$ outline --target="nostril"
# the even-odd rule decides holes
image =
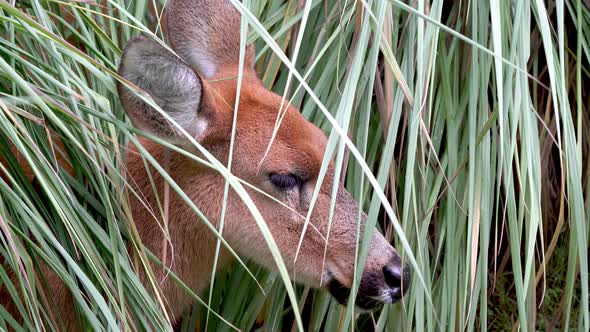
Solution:
[[[402,284],[402,273],[401,268],[398,264],[394,265],[393,264],[391,265],[387,265],[383,267],[383,272],[386,284],[390,287],[395,288],[401,288]]]

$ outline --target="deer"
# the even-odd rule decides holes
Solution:
[[[122,107],[134,126],[171,144],[199,154],[185,134],[189,135],[221,163],[227,166],[236,104],[237,110],[231,170],[233,175],[252,185],[246,190],[265,221],[277,245],[290,275],[297,275],[296,282],[315,288],[326,288],[339,303],[347,304],[354,278],[357,236],[362,236],[367,217],[341,182],[333,192],[335,168],[332,160],[321,184],[318,180],[327,142],[324,132],[306,119],[293,105],[283,103],[283,97],[265,88],[254,69],[255,51],[252,45],[246,47],[242,70],[240,96],[236,103],[240,65],[240,35],[241,13],[227,0],[170,0],[166,9],[166,33],[169,46],[176,54],[146,35],[131,38],[124,48],[117,73],[130,84],[118,82],[117,87]],[[171,262],[170,269],[199,295],[209,286],[217,238],[178,195],[170,193],[168,222],[169,242],[165,241],[157,219],[151,211],[157,209],[158,195],[164,192],[165,180],[158,172],[153,173],[154,191],[137,146],[129,144],[126,167],[130,183],[144,196],[141,203],[137,197],[130,197],[133,220],[144,245],[156,256]],[[354,304],[362,310],[371,310],[383,303],[394,303],[401,300],[410,285],[411,272],[396,250],[379,231],[374,231]],[[225,179],[220,173],[170,148],[144,137],[139,137],[141,144],[160,164],[167,163],[169,174],[216,228],[221,218]],[[223,237],[238,254],[272,270],[276,269],[271,253],[251,212],[236,192],[230,189],[227,195]],[[153,271],[161,283],[162,298],[167,299],[169,317],[178,321],[195,300],[165,275],[166,271],[157,268]],[[65,286],[48,272],[49,285],[61,316],[70,330],[75,330],[76,314]],[[218,258],[218,269],[229,266],[235,258],[223,247]],[[162,111],[155,109],[133,89],[132,85],[149,94]],[[298,250],[308,213],[311,227]],[[269,148],[279,110],[283,118]],[[311,213],[312,197],[316,186],[321,186]],[[331,217],[331,198],[335,194],[335,206]],[[176,122],[172,124],[160,111]],[[359,221],[361,234],[356,234]],[[325,241],[329,226],[329,241]]]

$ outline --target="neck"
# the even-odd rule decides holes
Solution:
[[[132,147],[128,156],[128,181],[131,189],[129,193],[133,220],[143,244],[190,288],[199,294],[208,286],[213,264],[217,239],[205,223],[192,208],[165,180],[152,166],[147,171],[143,161],[136,147]],[[216,229],[220,218],[220,207],[210,202],[222,202],[219,188],[223,188],[223,179],[216,172],[198,164],[186,157],[148,140],[141,140],[142,145],[167,172],[200,211]],[[152,265],[156,280],[160,284],[164,297],[173,301],[168,303],[171,316],[177,319],[195,301],[189,296],[168,277],[163,269]],[[231,261],[230,257],[222,250],[218,263],[220,269]],[[148,283],[144,283],[149,290]]]

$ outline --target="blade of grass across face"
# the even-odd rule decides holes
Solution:
[[[228,157],[227,169],[231,174],[234,147],[239,107],[241,89],[242,85],[243,72],[245,57],[247,32],[248,28],[246,19],[242,18],[241,25],[239,63],[235,101],[230,140],[230,147]],[[215,251],[214,261],[212,269],[210,290],[208,303],[210,305],[214,287],[215,277],[221,244],[221,240],[217,240]],[[227,180],[224,185],[224,190],[221,215],[219,225],[219,233],[222,234],[225,221],[225,215],[227,207],[227,202],[229,190],[229,185]],[[207,323],[209,319],[209,311],[207,311],[205,329],[207,329]],[[249,5],[249,1],[245,0],[244,4],[247,8]]]

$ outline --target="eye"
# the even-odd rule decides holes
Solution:
[[[300,178],[296,175],[289,173],[270,173],[269,178],[273,185],[282,190],[289,190],[300,184],[302,182]]]

